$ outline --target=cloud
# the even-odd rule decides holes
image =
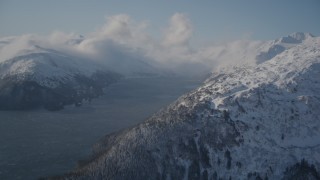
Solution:
[[[4,61],[14,57],[29,53],[43,51],[46,49],[50,49],[60,51],[67,54],[75,54],[79,53],[76,46],[78,44],[82,41],[84,37],[73,33],[67,33],[56,31],[51,34],[47,36],[43,36],[35,34],[27,34],[19,36],[0,38],[0,61]]]
[[[136,60],[138,56],[141,60],[153,65],[163,68],[170,68],[172,69],[176,67],[181,63],[188,63],[194,61],[192,48],[189,45],[189,41],[192,36],[192,26],[190,21],[185,14],[177,13],[170,18],[168,25],[169,24],[164,33],[162,39],[158,40],[152,37],[147,30],[148,26],[147,22],[135,22],[130,16],[123,14],[107,17],[106,22],[103,26],[92,33],[83,41],[79,45],[79,51],[86,52],[104,61],[109,60],[113,57],[113,53],[117,53],[117,58],[120,52],[134,56],[132,59]]]
[[[96,32],[96,35],[101,37],[102,36],[118,39],[132,38],[132,20],[129,15],[123,14],[121,14],[119,15],[107,17],[107,23],[100,29]]]
[[[49,35],[47,40],[48,42],[49,43],[55,45],[64,45],[69,46],[76,45],[80,43],[84,40],[84,37],[81,35],[80,35],[73,33],[65,33],[61,31],[55,31]]]
[[[123,14],[107,17],[104,25],[84,37],[73,33],[65,33],[57,30],[48,36],[30,35],[25,35],[11,38],[6,45],[0,44],[0,60],[7,59],[15,55],[34,50],[36,46],[56,50],[73,56],[95,60],[108,65],[112,68],[122,71],[129,71],[131,67],[135,71],[147,68],[146,64],[162,69],[167,69],[184,74],[206,73],[214,69],[232,64],[239,64],[244,61],[251,62],[255,55],[254,53],[248,53],[253,51],[257,44],[247,40],[242,40],[213,46],[195,47],[190,44],[193,32],[193,28],[191,22],[185,14],[179,13],[175,13],[169,20],[162,37],[160,40],[152,37],[148,32],[148,23],[144,22],[137,22],[128,15]]]
[[[78,45],[79,50],[84,51],[98,55],[104,55],[105,48],[109,47],[113,44],[118,44],[119,47],[123,46],[125,49],[129,48],[134,49],[147,45],[151,42],[151,38],[147,32],[146,33],[147,24],[144,22],[137,23],[129,16],[125,14],[118,15],[112,16],[106,18],[106,22],[103,26],[92,33],[88,35],[88,37]]]
[[[193,29],[190,21],[185,14],[179,13],[175,13],[170,19],[169,26],[166,30],[163,42],[164,42],[165,45],[170,45],[177,46],[188,45],[189,43],[190,38],[192,37]]]
[[[34,47],[30,45],[35,41],[37,41],[38,37],[35,35],[27,34],[25,35],[15,37],[5,38],[1,39],[2,44],[3,44],[0,49],[0,62],[11,58],[18,55],[24,51],[29,51],[33,49]]]
[[[211,65],[213,71],[214,70],[218,70],[224,68],[228,68],[231,66],[237,66],[245,64],[255,64],[256,62],[255,58],[258,53],[259,49],[257,48],[263,43],[260,41],[254,41],[246,39],[240,39],[242,40],[238,40],[217,45],[212,46],[208,46],[204,48],[200,51],[198,53],[199,58],[203,60],[207,65]]]

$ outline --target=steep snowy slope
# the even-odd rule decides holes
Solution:
[[[12,58],[6,59],[1,59],[0,64],[0,110],[25,109],[30,109],[40,107],[44,107],[50,110],[57,110],[63,108],[64,105],[71,104],[81,105],[81,101],[85,99],[88,100],[102,94],[102,89],[111,83],[115,82],[121,75],[112,72],[92,61],[78,58],[53,50],[43,48],[36,45],[32,45],[27,49],[23,49],[17,53],[17,55]]]
[[[277,53],[269,60],[265,60],[258,65],[250,67],[244,66],[213,74],[201,87],[183,96],[166,108],[160,111],[143,123],[118,133],[108,135],[99,143],[94,148],[95,153],[91,159],[80,163],[78,168],[74,172],[59,178],[64,179],[283,179],[319,179],[320,163],[320,43],[319,37],[310,37],[293,44],[286,42],[280,43],[291,47]]]

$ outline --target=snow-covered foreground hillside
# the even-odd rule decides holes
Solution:
[[[193,91],[181,97],[166,108],[160,111],[144,122],[130,129],[108,135],[94,147],[95,152],[90,160],[85,162],[72,172],[59,178],[66,179],[283,179],[320,179],[320,163],[320,38],[298,33],[273,42],[277,47],[272,46],[260,53],[258,66],[239,66],[235,68],[214,73],[206,80],[205,84]]]

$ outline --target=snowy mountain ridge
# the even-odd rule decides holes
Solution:
[[[232,66],[243,66],[243,64],[251,65],[256,66],[254,65],[260,64],[273,58],[284,51],[296,46],[300,44],[304,44],[310,41],[316,41],[316,37],[309,33],[305,33],[297,32],[284,37],[279,38],[275,40],[262,41],[250,40],[243,40],[227,43],[223,45],[210,47],[208,55],[214,62],[219,62],[214,65],[217,66],[214,71],[218,71],[222,69],[228,70],[228,69],[232,71]]]
[[[320,95],[320,58],[319,37],[311,37],[306,40],[291,46],[273,57],[255,66],[244,66],[212,74],[201,87],[183,96],[166,108],[157,113],[143,123],[124,131],[108,135],[93,148],[95,152],[92,158],[81,164],[75,171],[59,178],[67,179],[209,179],[320,179]]]
[[[57,87],[61,81],[70,80],[75,74],[79,74],[87,76],[90,76],[98,70],[103,71],[103,68],[101,68],[97,65],[88,61],[82,60],[82,61],[78,58],[73,57],[61,54],[49,52],[33,52],[28,54],[15,57],[11,59],[7,60],[0,64],[1,78],[11,77],[14,76],[18,78],[18,80],[33,80],[37,82],[41,85],[52,88]]]
[[[75,57],[56,50],[41,47],[32,43],[27,43],[27,45],[17,49],[13,49],[10,55],[13,58],[5,59],[0,59],[0,110],[22,110],[43,107],[49,110],[58,110],[62,109],[64,105],[71,104],[81,105],[83,100],[89,100],[102,94],[103,89],[110,84],[116,82],[122,75],[111,71],[106,67],[101,65],[97,62],[83,58]],[[15,38],[9,38],[8,42],[2,47],[2,51],[6,48],[10,47],[10,42]]]
[[[290,43],[292,44],[301,43],[306,40],[311,39],[313,39],[315,36],[310,33],[296,32],[294,33],[293,33],[285,37],[282,37],[275,41],[278,41],[282,43]]]

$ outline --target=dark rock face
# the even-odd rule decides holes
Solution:
[[[315,36],[309,33],[295,32],[297,33],[294,33],[286,37],[282,37],[280,40],[280,42],[284,43],[295,44],[300,43],[307,39],[308,38],[313,37]]]
[[[314,165],[310,164],[305,160],[304,159],[300,161],[302,162],[297,163],[294,165],[290,167],[288,167],[284,173],[284,175],[283,180],[319,180],[320,178],[320,174],[317,170]]]
[[[0,110],[26,110],[31,109],[40,108],[44,107],[45,109],[53,111],[63,109],[64,105],[74,104],[77,106],[81,105],[82,101],[86,100],[91,101],[92,98],[95,98],[103,94],[103,88],[107,87],[108,85],[117,81],[120,77],[120,75],[114,73],[104,72],[98,72],[89,77],[78,75],[74,76],[74,81],[70,81],[66,83],[60,83],[56,88],[51,88],[39,85],[37,82],[25,80],[21,81],[16,80],[15,77],[5,78],[0,81]]]
[[[41,96],[44,92],[43,88],[40,87],[37,83],[33,82],[25,82],[17,84],[13,82],[4,80],[2,80],[0,86],[1,90],[0,93],[0,107],[2,110],[19,109],[25,109],[39,106],[41,103]]]

